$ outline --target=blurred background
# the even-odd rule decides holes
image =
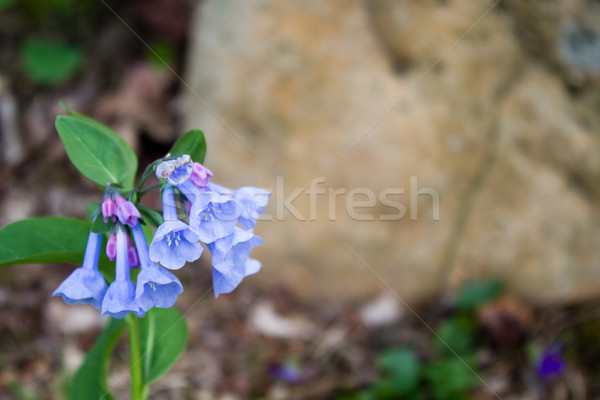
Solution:
[[[114,128],[135,148],[142,166],[164,155],[178,136],[189,129],[203,129],[209,145],[205,165],[214,172],[214,181],[229,187],[252,185],[270,189],[274,196],[255,232],[266,240],[255,256],[263,262],[262,272],[246,279],[233,294],[212,299],[209,260],[203,259],[177,272],[187,289],[177,304],[190,325],[190,344],[173,371],[152,386],[152,399],[600,399],[600,223],[598,203],[600,185],[600,3],[595,0],[364,0],[316,1],[149,0],[121,2],[105,0],[0,0],[0,226],[29,216],[62,215],[84,218],[87,203],[100,201],[100,192],[71,166],[54,128],[54,117],[65,112],[59,101]],[[61,399],[68,390],[70,378],[104,324],[93,308],[67,306],[49,295],[74,267],[70,265],[5,267],[0,275],[0,399]],[[128,383],[118,378],[126,371],[126,346],[118,347],[109,376],[119,398],[127,398]],[[146,205],[159,207],[156,197]]]

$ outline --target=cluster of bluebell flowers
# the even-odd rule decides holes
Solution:
[[[184,265],[186,261],[193,261],[199,257],[203,249],[199,242],[205,243],[212,255],[213,277],[213,287],[215,296],[233,291],[246,276],[256,273],[261,267],[260,262],[249,257],[253,248],[262,245],[263,240],[253,233],[257,218],[261,216],[271,194],[266,190],[254,187],[243,187],[234,191],[210,182],[212,172],[200,164],[192,161],[187,154],[181,157],[163,162],[156,168],[156,176],[165,180],[165,187],[163,191],[163,212],[164,222],[158,229],[150,247],[150,259],[168,268],[177,269]],[[183,207],[177,207],[173,188],[184,196]],[[177,217],[177,209],[181,209],[188,217],[188,225]]]
[[[141,318],[152,307],[167,308],[173,306],[177,298],[183,291],[182,283],[168,270],[176,270],[199,258],[203,251],[203,242],[212,254],[214,296],[233,291],[245,277],[258,271],[262,263],[250,257],[251,250],[264,242],[253,233],[257,218],[264,212],[270,193],[262,188],[244,187],[234,191],[210,182],[213,175],[211,171],[199,163],[194,163],[187,154],[177,158],[169,158],[156,165],[156,176],[162,180],[163,222],[156,231],[149,248],[141,224],[143,220],[136,206],[110,187],[106,191],[101,207],[102,216],[105,223],[112,223],[106,246],[106,254],[110,260],[116,260],[115,279],[108,287],[99,267],[99,263],[103,234],[90,232],[82,266],[74,271],[55,291],[53,295],[62,297],[67,304],[88,303],[101,310],[101,314],[121,319],[130,312]],[[140,267],[136,282],[132,281],[130,269]]]

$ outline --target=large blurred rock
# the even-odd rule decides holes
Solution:
[[[596,91],[600,86],[600,4],[592,0],[549,1],[543,0],[524,1],[518,0],[506,0],[504,4],[506,8],[514,17],[515,31],[524,49],[537,59],[543,61],[551,68],[559,70],[569,84],[578,87],[584,87],[594,83]]]
[[[387,285],[408,301],[416,301],[474,278],[504,277],[515,291],[538,300],[573,299],[594,295],[600,289],[598,196],[600,192],[599,121],[592,108],[594,96],[571,98],[555,70],[533,61],[520,44],[510,9],[489,8],[493,3],[464,0],[442,1],[343,0],[338,2],[251,0],[241,2],[208,0],[197,11],[186,80],[190,86],[185,102],[185,127],[204,129],[210,146],[205,164],[215,172],[215,180],[228,186],[255,185],[271,188],[274,194],[269,210],[273,221],[259,223],[257,231],[266,241],[255,253],[265,264],[256,281],[292,286],[302,296],[330,300],[355,300],[375,294]],[[404,188],[404,194],[388,195],[407,209],[404,219],[393,221],[380,220],[398,211],[377,199],[375,209],[357,209],[358,214],[374,213],[374,221],[359,221],[345,210],[349,191],[365,187],[377,195],[387,188]],[[326,194],[318,197],[311,220],[310,197],[303,192],[292,204],[304,218],[298,219],[280,204],[297,188],[308,188],[315,177],[325,177]],[[411,176],[421,190],[432,187],[440,196],[439,221],[435,217],[433,197],[411,188]],[[331,189],[345,189],[345,195],[334,196]]]

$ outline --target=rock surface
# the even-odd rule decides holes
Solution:
[[[257,232],[267,243],[255,252],[265,267],[255,279],[267,284],[291,286],[302,297],[333,301],[356,301],[390,288],[408,302],[418,301],[442,291],[451,290],[469,279],[504,278],[514,292],[542,302],[580,299],[596,294],[600,288],[600,221],[598,217],[600,122],[593,70],[584,71],[586,85],[574,93],[564,68],[554,67],[557,52],[540,61],[522,41],[523,7],[465,0],[438,1],[346,0],[333,3],[310,0],[299,2],[207,0],[197,8],[186,80],[189,86],[184,103],[185,128],[202,128],[207,135],[209,150],[205,164],[214,171],[216,182],[233,187],[251,184],[272,189],[273,197],[267,212],[271,220],[258,223]],[[574,1],[572,14],[556,15],[555,30],[562,32],[588,3]],[[310,199],[311,182],[325,193]],[[561,41],[560,34],[546,37]]]

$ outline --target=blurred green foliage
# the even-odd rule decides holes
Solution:
[[[16,382],[11,382],[9,385],[11,391],[15,398],[19,400],[39,400],[39,397],[32,393],[21,385],[20,383]]]
[[[21,49],[21,57],[25,72],[30,80],[35,83],[43,85],[52,85],[62,83],[71,77],[81,68],[83,60],[83,53],[80,48],[56,41],[45,41],[33,39],[29,39],[22,44]]]
[[[497,280],[486,281],[488,282],[476,283],[470,283],[466,285],[458,295],[457,297],[455,306],[460,311],[469,311],[475,309],[488,302],[496,298],[503,291],[503,285],[501,281]]]
[[[477,351],[477,333],[476,312],[479,307],[495,299],[501,294],[503,287],[500,281],[488,281],[490,282],[468,284],[458,293],[454,306],[454,313],[440,322],[431,339],[432,346],[435,350],[435,357],[421,362],[416,351],[409,346],[388,349],[382,352],[375,361],[380,378],[368,387],[356,393],[349,393],[338,396],[338,400],[389,400],[393,399],[420,400],[430,399],[437,400],[469,400],[471,391],[481,385],[481,381],[475,360]]]
[[[175,64],[176,54],[176,48],[175,44],[169,41],[162,41],[155,43],[150,46],[151,50],[147,50],[146,57],[150,63],[151,63],[156,67],[162,69],[166,68],[165,64],[169,66]]]
[[[0,11],[6,13],[6,17],[19,23],[15,25],[18,29],[13,33],[17,40],[21,67],[27,78],[36,85],[49,86],[57,85],[65,82],[81,69],[84,59],[84,50],[86,42],[90,42],[95,36],[95,25],[98,3],[90,0],[0,0]]]
[[[1,11],[9,7],[15,3],[15,0],[0,0],[0,11]]]

